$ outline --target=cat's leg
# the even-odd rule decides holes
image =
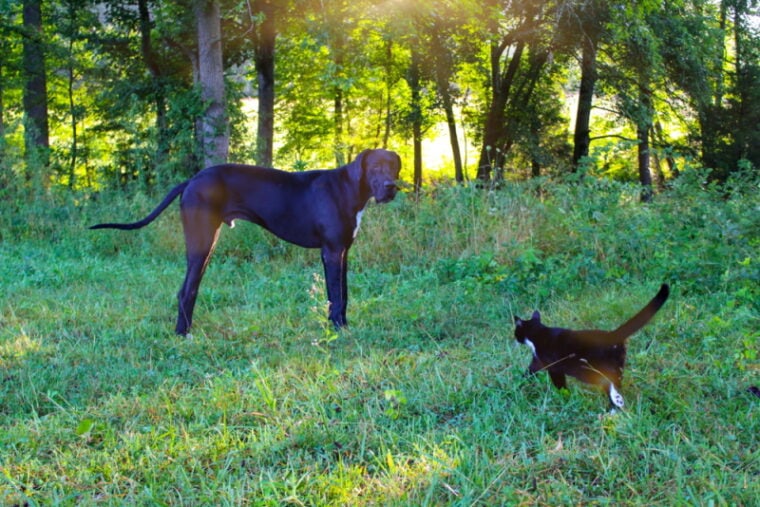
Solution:
[[[615,383],[610,382],[608,386],[608,390],[609,398],[613,406],[612,411],[616,409],[624,409],[624,400],[622,396],[614,384]]]
[[[549,374],[553,384],[557,389],[561,389],[566,388],[566,375],[563,373],[554,371],[550,371]]]
[[[536,357],[534,355],[528,369],[528,374],[534,374],[542,370],[544,367],[543,363]]]

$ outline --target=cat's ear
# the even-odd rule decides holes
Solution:
[[[534,320],[540,321],[540,314],[538,310],[535,310],[533,314],[531,319]]]
[[[523,322],[518,316],[514,316],[514,321],[516,326],[518,327],[522,326]]]

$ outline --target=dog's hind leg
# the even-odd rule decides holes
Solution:
[[[219,235],[222,220],[204,211],[189,211],[183,210],[182,216],[186,243],[187,270],[183,284],[178,294],[178,316],[175,332],[180,335],[186,335],[192,323],[193,312],[200,284],[213,252]]]

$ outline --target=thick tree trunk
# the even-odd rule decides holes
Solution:
[[[491,180],[491,176],[494,171],[500,171],[504,163],[503,150],[501,149],[500,142],[504,125],[506,121],[505,115],[506,97],[499,92],[494,92],[484,128],[483,138],[480,156],[477,169],[477,179],[485,181]]]
[[[198,39],[198,56],[201,97],[206,107],[201,122],[200,138],[204,165],[209,166],[225,162],[228,156],[229,146],[229,129],[225,103],[225,95],[224,74],[222,54],[222,41],[219,5],[216,0],[197,0],[196,12]]]
[[[254,63],[257,74],[258,100],[257,134],[256,147],[256,161],[259,166],[272,167],[273,161],[274,117],[275,89],[275,53],[276,31],[274,6],[272,0],[256,0],[254,4],[254,10],[261,15],[263,19],[257,28],[255,35]]]
[[[27,164],[27,180],[33,179],[29,170],[31,166],[47,167],[49,160],[49,129],[47,103],[47,87],[45,65],[45,53],[42,32],[41,0],[24,0],[23,7],[23,21],[25,35],[23,45],[23,68],[25,79],[25,84],[23,96],[23,104],[25,116],[25,153]],[[42,184],[46,187],[48,175],[44,174]]]
[[[581,159],[588,156],[590,145],[590,119],[596,79],[596,48],[594,43],[590,40],[586,39],[583,44],[581,68],[581,78],[577,111],[574,135],[574,149],[572,161],[573,172],[577,170]]]

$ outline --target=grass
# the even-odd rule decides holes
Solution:
[[[112,194],[79,204],[63,198],[7,208],[0,216],[0,505],[26,505],[753,505],[760,496],[760,400],[747,391],[758,379],[760,203],[757,182],[749,179],[730,195],[687,174],[651,205],[639,204],[633,188],[605,182],[546,183],[539,198],[533,185],[514,184],[493,193],[466,187],[434,187],[418,200],[402,195],[393,203],[369,208],[351,255],[349,330],[336,333],[327,325],[323,278],[318,253],[284,244],[249,224],[225,230],[201,289],[192,337],[174,337],[175,295],[183,276],[182,241],[175,206],[148,228],[136,232],[88,231],[85,226],[103,220],[136,218],[150,209],[158,196]],[[631,339],[623,390],[628,410],[608,416],[605,397],[572,381],[568,391],[555,391],[546,377],[524,378],[530,353],[512,340],[512,317],[540,309],[547,323],[575,327],[613,328],[649,300],[664,280],[672,284],[672,296],[651,324]]]

